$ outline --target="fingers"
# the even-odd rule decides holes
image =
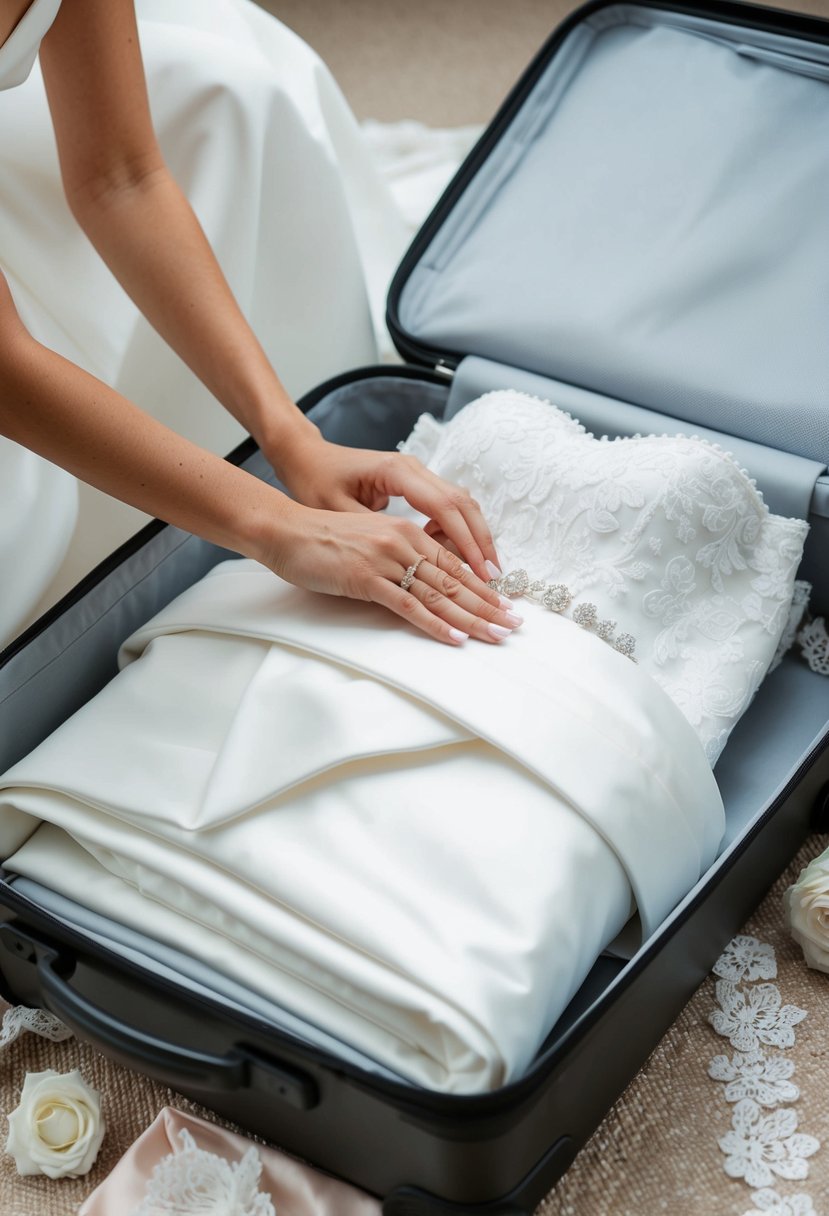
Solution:
[[[452,625],[447,621],[429,610],[414,595],[384,579],[375,597],[376,602],[387,608],[435,640],[457,646],[467,641],[468,634]]]
[[[397,455],[394,468],[396,488],[391,492],[401,495],[417,510],[428,516],[448,538],[461,556],[483,581],[488,577],[486,565],[487,560],[498,566],[498,560],[491,534],[478,504],[465,489],[451,485],[434,474],[413,457]]]
[[[461,557],[453,541],[449,538],[436,521],[430,520],[423,527],[424,532],[438,543],[441,547],[446,549],[456,556]]]
[[[271,566],[283,578],[314,591],[380,604],[433,638],[448,644],[461,645],[469,636],[490,643],[501,642],[522,622],[510,603],[467,566],[412,521],[366,512],[339,512],[297,507],[290,539]]]
[[[455,556],[436,545],[431,545],[431,561],[421,551],[395,581],[385,578],[379,580],[371,597],[435,639],[449,644],[460,645],[470,637],[492,644],[503,642],[522,621],[509,602],[486,585]],[[399,586],[401,579],[413,565],[417,566],[407,590]]]
[[[458,552],[480,578],[485,580],[488,576],[486,565],[487,560],[498,566],[499,562],[491,534],[478,504],[467,491],[456,487],[445,490],[442,482],[439,491],[442,501],[429,513],[457,548]]]
[[[480,585],[479,580],[447,553],[442,561],[453,562],[454,574],[427,560],[421,563],[409,591],[410,595],[432,614],[468,636],[490,643],[504,641],[523,619],[496,593],[487,587],[482,587],[480,593],[473,588]]]

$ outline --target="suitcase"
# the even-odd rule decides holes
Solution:
[[[446,417],[484,390],[511,385],[551,399],[600,434],[696,432],[723,444],[755,476],[774,512],[810,514],[812,527],[801,575],[814,583],[813,612],[829,612],[829,408],[826,404],[829,241],[829,22],[739,3],[597,0],[570,16],[542,48],[447,190],[400,266],[389,296],[389,325],[406,364],[367,368],[335,377],[301,402],[330,440],[391,449],[424,411]],[[727,835],[717,862],[630,961],[602,956],[522,1078],[495,1092],[474,1096],[434,1094],[395,1079],[261,1011],[241,1007],[168,966],[158,967],[21,892],[0,870],[0,978],[7,999],[49,1009],[106,1055],[157,1079],[322,1168],[382,1197],[385,1216],[528,1215],[561,1175],[810,830],[829,830],[829,684],[791,653],[764,683],[715,768],[728,814]],[[119,549],[0,656],[0,772],[30,750],[115,674],[116,649],[131,632],[228,554],[156,521]],[[251,440],[228,457],[261,478],[274,478]]]

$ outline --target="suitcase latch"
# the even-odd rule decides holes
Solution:
[[[251,1086],[260,1092],[270,1094],[297,1109],[310,1110],[319,1104],[320,1099],[318,1086],[312,1076],[292,1066],[284,1063],[246,1044],[242,1049],[248,1065]]]

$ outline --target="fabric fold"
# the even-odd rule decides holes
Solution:
[[[127,1150],[112,1171],[79,1208],[79,1216],[130,1216],[137,1211],[186,1210],[179,1205],[193,1200],[192,1185],[197,1178],[199,1185],[199,1211],[208,1211],[201,1203],[215,1202],[215,1212],[227,1211],[228,1216],[242,1216],[243,1211],[252,1211],[255,1195],[268,1195],[281,1216],[380,1216],[380,1203],[347,1184],[325,1176],[268,1146],[254,1143],[241,1135],[174,1108],[165,1107],[151,1124]],[[241,1162],[253,1153],[259,1165],[251,1169],[248,1187],[227,1187],[224,1174],[228,1167],[237,1171]],[[226,1208],[230,1188],[241,1202],[231,1212]]]
[[[226,633],[292,646],[374,677],[439,713],[527,768],[586,816],[617,853],[633,886],[646,935],[652,932],[676,901],[675,891],[689,888],[714,858],[725,825],[709,808],[719,803],[719,792],[701,747],[687,746],[688,726],[676,706],[644,673],[567,621],[539,611],[533,613],[534,629],[546,631],[543,645],[529,628],[512,635],[509,647],[468,648],[453,655],[451,677],[446,654],[420,635],[402,634],[393,619],[376,606],[333,601],[280,584],[270,572],[252,562],[230,562],[215,568],[196,589],[190,589],[125,644],[121,660],[128,663],[157,636],[190,631]],[[639,790],[629,801],[634,816],[644,781],[653,799],[662,799],[662,817],[647,826],[619,814],[608,791]],[[602,764],[585,764],[585,730],[595,733]],[[623,710],[610,689],[624,688]],[[650,864],[654,853],[664,857],[659,868]]]
[[[470,1092],[496,1087],[521,1074],[601,952],[623,927],[634,899],[647,937],[712,861],[723,829],[722,804],[701,745],[678,709],[633,663],[567,621],[537,609],[503,647],[471,646],[450,652],[401,627],[378,607],[300,592],[253,562],[238,560],[219,567],[135,634],[124,647],[125,669],[101,694],[5,776],[0,805],[49,821],[6,862],[9,869],[153,934],[208,961],[224,956],[229,974],[413,1081],[440,1090]]]

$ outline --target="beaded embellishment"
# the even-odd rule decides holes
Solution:
[[[526,596],[540,603],[551,611],[564,614],[573,602],[573,595],[567,586],[560,583],[548,584],[538,580],[531,580],[526,570],[520,569],[509,572],[499,578],[489,580],[489,586],[506,597]],[[596,605],[586,600],[575,605],[572,612],[572,620],[581,627],[590,631],[633,662],[637,661],[634,654],[636,643],[635,639],[630,633],[624,632],[616,635],[616,622],[608,619],[600,619]]]

